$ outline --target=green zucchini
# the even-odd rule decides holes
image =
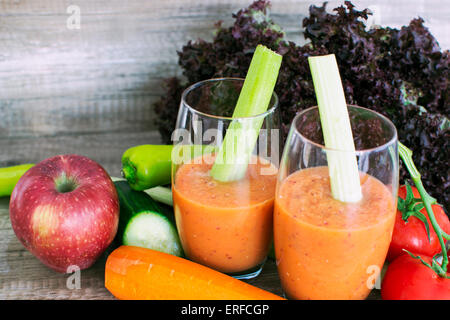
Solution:
[[[114,181],[116,187],[119,199],[120,207],[120,213],[118,231],[116,236],[116,240],[120,244],[134,246],[143,247],[159,251],[178,256],[184,256],[176,227],[173,211],[159,205],[147,194],[141,191],[136,191],[131,188],[127,181]]]
[[[24,173],[29,169],[35,165],[33,164],[24,164],[20,165],[0,168],[0,197],[6,196],[10,196],[15,186]]]

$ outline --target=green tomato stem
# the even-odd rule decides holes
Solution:
[[[447,277],[446,276],[448,261],[447,250],[444,241],[444,237],[448,240],[448,235],[442,230],[437,222],[432,209],[431,205],[436,203],[436,200],[427,193],[423,185],[421,180],[421,176],[414,163],[412,159],[412,151],[405,146],[399,142],[399,154],[409,173],[422,199],[424,205],[428,214],[429,218],[433,228],[437,235],[441,246],[443,260],[438,274],[443,277]]]

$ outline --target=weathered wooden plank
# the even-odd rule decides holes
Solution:
[[[92,131],[131,129],[137,127],[125,118],[125,125],[118,122],[84,122],[78,120],[90,115],[120,118],[124,113],[124,103],[140,119],[151,119],[150,106],[163,92],[161,85],[161,78],[181,74],[177,64],[177,50],[190,39],[204,38],[211,39],[214,22],[222,19],[227,26],[233,21],[231,14],[248,5],[252,1],[220,1],[216,0],[202,1],[112,1],[98,0],[94,1],[80,0],[76,2],[81,11],[80,29],[67,29],[67,20],[70,15],[66,11],[71,1],[42,0],[38,1],[27,0],[21,1],[5,0],[0,2],[0,113],[0,132],[3,137],[60,134],[66,132],[85,132],[90,126]],[[362,0],[353,2],[361,9],[370,6],[376,8],[380,23],[397,27],[409,22],[412,17],[419,15],[424,17],[445,49],[450,43],[448,34],[450,9],[439,4],[438,0],[393,1],[382,0],[374,1]],[[272,1],[272,16],[285,30],[289,39],[303,43],[301,23],[310,4],[321,4],[323,1],[289,0]],[[330,1],[328,8],[336,7],[342,1]],[[153,128],[150,120],[148,125]]]
[[[115,176],[120,176],[121,162],[121,157],[124,151],[129,147],[141,144],[156,144],[160,143],[160,138],[157,132],[153,131],[144,131],[140,132],[117,132],[101,134],[77,134],[61,136],[35,137],[8,139],[0,139],[0,167],[24,163],[36,163],[54,155],[74,153],[84,155],[102,164],[109,174]]]
[[[112,130],[116,132],[139,131],[150,131],[153,127],[154,113],[151,106],[152,101],[159,96],[143,90],[135,90],[127,92],[101,92],[91,95],[67,96],[32,99],[27,98],[21,99],[4,100],[0,105],[0,111],[3,125],[0,129],[1,138],[13,138],[43,135],[55,135],[73,133],[83,134],[108,132]],[[34,107],[30,109],[30,103],[35,103]]]

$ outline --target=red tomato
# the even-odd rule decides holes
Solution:
[[[396,259],[389,265],[383,280],[381,288],[381,295],[383,300],[450,300],[450,279],[446,279],[437,275],[432,269],[426,266],[420,261],[411,257],[406,252]],[[431,264],[431,257],[421,256],[425,261]]]
[[[405,249],[415,254],[420,255],[433,256],[441,251],[441,247],[437,236],[434,231],[425,208],[419,211],[424,214],[428,222],[430,231],[430,242],[428,239],[426,229],[424,223],[416,217],[412,216],[409,217],[406,223],[402,218],[402,213],[397,209],[395,225],[392,238],[387,257],[388,262],[393,260],[404,252],[402,249]],[[432,209],[437,222],[444,232],[450,233],[450,222],[448,217],[440,205],[432,205]],[[404,200],[406,196],[406,186],[399,187],[398,196]],[[415,198],[420,198],[420,194],[415,187],[411,186]]]

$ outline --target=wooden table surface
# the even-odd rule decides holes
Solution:
[[[16,237],[11,227],[9,216],[9,198],[0,198],[0,299],[115,299],[104,287],[104,267],[107,256],[113,249],[108,249],[91,268],[81,271],[80,277],[81,283],[81,289],[70,289],[71,278],[69,274],[58,274],[45,266],[23,247]],[[89,134],[81,136],[72,136],[45,138],[40,137],[25,139],[18,144],[0,145],[0,149],[11,155],[17,154],[17,156],[34,162],[56,154],[74,152],[88,156],[99,162],[113,176],[120,176],[120,159],[124,150],[130,146],[145,143],[159,143],[159,137],[154,131],[129,134],[106,133],[101,135],[97,134]],[[282,292],[274,260],[268,260],[261,274],[248,282],[256,286],[280,295]],[[374,289],[368,299],[379,299],[379,291]],[[34,158],[27,157],[27,151],[34,150]]]
[[[115,299],[104,286],[104,266],[108,255],[112,249],[108,249],[91,268],[81,271],[80,277],[81,285],[79,289],[73,287],[70,274],[59,274],[46,267],[21,245],[15,236],[10,224],[8,208],[9,198],[1,198],[0,204],[0,299],[102,299]],[[280,283],[276,268],[275,261],[268,259],[261,274],[257,278],[246,281],[256,286],[274,293],[278,295],[282,295]],[[379,299],[379,290],[373,290],[367,299]]]
[[[113,176],[120,175],[120,159],[123,151],[134,145],[161,142],[153,122],[155,115],[151,106],[164,92],[162,79],[172,76],[181,76],[181,70],[177,63],[177,51],[189,40],[201,38],[212,40],[215,22],[222,20],[227,26],[233,22],[232,13],[249,5],[252,0],[151,0],[120,1],[116,0],[78,0],[75,7],[81,12],[79,28],[70,28],[69,23],[75,11],[69,8],[70,1],[48,0],[2,0],[0,7],[0,167],[30,162],[36,163],[55,154],[78,153],[89,157],[101,164]],[[109,299],[113,298],[103,286],[106,252],[94,266],[81,272],[81,289],[67,289],[69,275],[56,273],[47,268],[31,255],[17,240],[11,228],[8,211],[8,199],[0,197],[0,299]],[[444,6],[442,0],[391,1],[387,0],[355,0],[358,10],[371,6],[375,14],[372,22],[398,28],[417,16],[423,17],[444,50],[450,45],[449,21],[449,6]],[[321,5],[323,0],[272,0],[271,17],[284,29],[287,38],[300,44],[304,41],[301,21],[308,13],[310,4]],[[274,261],[267,261],[261,276],[248,282],[277,294],[282,293]],[[330,0],[329,10],[343,4],[342,0]],[[379,299],[379,291],[374,290],[369,298]]]

